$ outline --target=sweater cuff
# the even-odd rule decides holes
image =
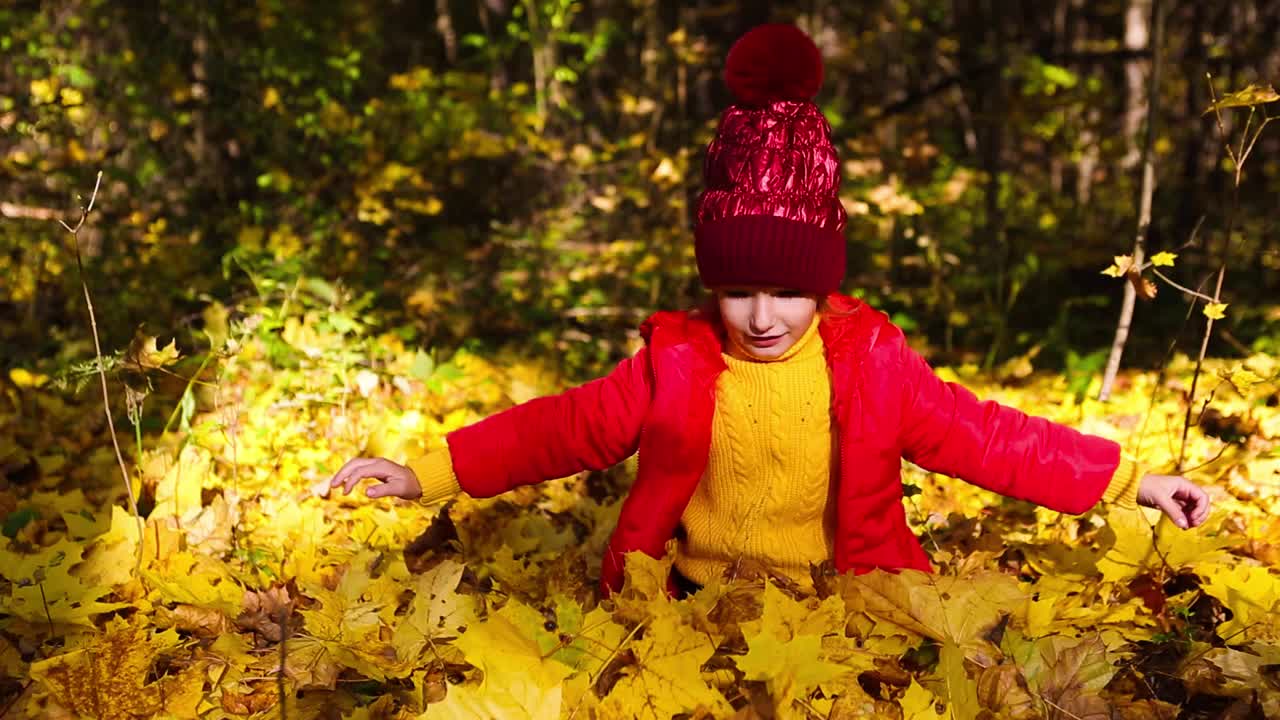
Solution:
[[[406,464],[415,474],[423,494],[416,502],[425,506],[434,505],[450,498],[460,492],[461,488],[453,469],[450,451],[447,447],[429,453]]]
[[[1137,495],[1141,479],[1146,473],[1145,468],[1135,460],[1123,455],[1114,474],[1102,496],[1102,500],[1127,508],[1137,508]]]

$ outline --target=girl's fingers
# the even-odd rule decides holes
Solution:
[[[357,458],[347,461],[330,481],[330,487],[337,487],[345,482],[350,473],[377,461],[377,458]]]
[[[1193,525],[1197,526],[1201,524],[1206,520],[1209,513],[1210,501],[1207,493],[1201,488],[1195,487],[1192,497],[1195,503],[1195,506],[1191,513]]]
[[[385,458],[361,458],[347,463],[331,482],[331,487],[343,486],[345,494],[349,494],[360,481],[367,477],[382,479],[390,476],[391,471]]]
[[[364,478],[372,478],[383,481],[390,476],[390,471],[385,465],[385,461],[378,459],[373,462],[360,468],[349,476],[344,483],[344,494],[349,495],[357,484]]]
[[[394,480],[388,480],[379,485],[372,486],[366,489],[365,493],[368,498],[377,498],[394,495],[398,495],[399,491]]]
[[[1179,528],[1186,529],[1188,526],[1188,522],[1181,506],[1171,495],[1162,495],[1154,499],[1157,505]]]

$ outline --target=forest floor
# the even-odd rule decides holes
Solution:
[[[750,571],[675,602],[663,592],[670,561],[632,556],[624,592],[601,601],[596,589],[601,557],[634,464],[524,488],[487,501],[461,497],[444,508],[324,493],[328,478],[350,457],[377,454],[403,461],[441,444],[444,432],[563,385],[553,372],[512,352],[488,358],[463,352],[441,363],[389,336],[370,339],[377,354],[335,364],[342,342],[302,319],[280,336],[297,352],[289,363],[250,336],[184,394],[133,399],[172,421],[168,432],[116,428],[146,521],[131,516],[95,378],[74,396],[35,371],[14,370],[0,389],[0,717],[577,718],[759,717],[800,718],[1280,718],[1280,424],[1274,359],[1210,361],[1199,380],[1199,396],[1213,399],[1188,438],[1183,467],[1213,498],[1213,513],[1202,527],[1182,532],[1154,511],[1098,507],[1080,516],[1063,516],[906,465],[906,513],[938,572],[833,576],[816,569],[813,588]],[[986,397],[1119,441],[1155,470],[1169,470],[1179,455],[1193,363],[1178,357],[1160,380],[1155,373],[1124,373],[1111,402],[1092,400],[1097,384],[1024,369],[991,376],[966,367],[938,371]],[[151,370],[184,366],[152,345],[134,358]]]

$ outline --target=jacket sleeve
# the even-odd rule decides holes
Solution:
[[[556,395],[536,398],[449,433],[446,438],[454,474],[461,489],[472,497],[490,497],[523,485],[564,477],[586,470],[601,470],[621,462],[637,450],[641,427],[649,405],[651,376],[648,348],[621,362],[609,375]]]
[[[990,401],[979,401],[969,390],[958,384],[941,381],[924,360],[902,340],[899,345],[904,410],[901,417],[900,441],[904,457],[929,471],[950,475],[1000,494],[1029,501],[1057,511],[1078,514],[1086,511],[1097,503],[1121,467],[1120,446],[1114,441],[1080,432],[1072,428]]]

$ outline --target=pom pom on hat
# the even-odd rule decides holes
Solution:
[[[724,74],[726,84],[739,102],[745,105],[759,106],[780,100],[809,101],[815,97],[823,81],[823,65],[820,52],[809,36],[797,27],[787,24],[765,24],[752,29],[735,42],[728,53]]]

